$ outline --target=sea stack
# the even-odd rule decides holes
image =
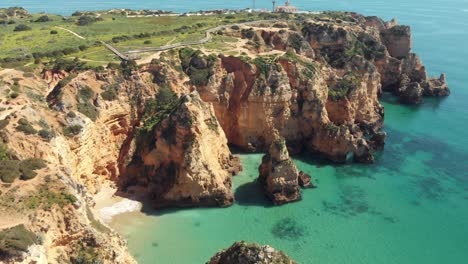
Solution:
[[[297,201],[301,199],[299,184],[299,172],[294,162],[290,157],[286,146],[286,142],[284,138],[280,137],[278,131],[274,129],[274,139],[269,148],[267,154],[263,156],[262,163],[259,168],[259,179],[264,189],[265,193],[275,205],[280,205],[291,202]]]

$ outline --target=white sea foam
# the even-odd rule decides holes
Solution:
[[[142,205],[141,203],[133,200],[128,199],[124,199],[121,201],[116,203],[109,207],[105,207],[99,210],[100,215],[102,219],[106,222],[110,222],[114,216],[124,213],[138,211],[141,209]]]

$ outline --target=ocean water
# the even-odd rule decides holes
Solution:
[[[389,135],[385,151],[381,153],[373,165],[351,164],[336,166],[305,156],[295,158],[299,168],[312,175],[319,189],[304,190],[302,202],[272,208],[262,195],[255,183],[262,155],[242,155],[244,171],[233,179],[237,203],[230,208],[172,210],[149,213],[145,216],[132,214],[118,216],[112,225],[128,239],[130,249],[140,263],[187,264],[204,263],[217,251],[230,245],[236,240],[245,240],[268,244],[285,251],[300,263],[345,264],[379,263],[414,264],[467,263],[468,257],[468,72],[468,1],[464,0],[396,0],[392,1],[374,0],[341,1],[337,0],[293,0],[294,4],[304,9],[315,10],[351,10],[388,19],[395,17],[402,23],[412,26],[415,52],[419,54],[431,74],[447,73],[452,95],[448,98],[426,100],[422,106],[409,107],[396,104],[393,98],[386,96],[383,100],[386,109],[385,128]],[[33,11],[44,11],[67,14],[77,9],[106,9],[116,7],[163,9],[181,11],[215,8],[236,8],[251,7],[251,1],[186,1],[138,1],[108,0],[104,1],[76,0],[63,1],[1,0],[0,6],[23,6]],[[270,7],[270,1],[256,0],[257,7]]]

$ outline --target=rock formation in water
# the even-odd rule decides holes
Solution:
[[[180,206],[226,206],[231,205],[234,199],[232,193],[231,176],[238,171],[238,160],[230,153],[224,133],[217,120],[211,105],[202,101],[196,91],[182,97],[170,114],[155,125],[152,131],[138,139],[137,153],[134,157],[134,162],[129,167],[127,172],[129,176],[128,183],[133,185],[144,186],[153,199],[155,207]]]
[[[279,205],[300,200],[301,196],[299,185],[299,172],[294,162],[290,157],[287,149],[285,139],[279,136],[278,132],[274,130],[274,140],[271,144],[267,153],[262,159],[262,163],[259,168],[259,179],[266,195],[274,204]]]
[[[248,243],[241,241],[242,242],[237,242],[227,249],[223,250],[219,252],[208,261],[207,264],[293,264],[297,263],[288,256],[283,252],[275,249],[270,246],[266,245],[260,245],[252,243]]]
[[[316,188],[316,187],[312,182],[312,177],[304,172],[300,170],[298,178],[299,185],[303,188]]]

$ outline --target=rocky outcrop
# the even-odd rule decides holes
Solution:
[[[375,65],[380,75],[380,80],[384,90],[392,92],[401,98],[400,102],[408,104],[421,103],[423,96],[445,96],[451,94],[444,78],[431,78],[427,76],[426,70],[418,56],[411,52],[412,46],[411,30],[409,26],[399,25],[397,21],[393,20],[387,23],[376,17],[366,17],[353,13],[342,13],[347,16],[349,22],[345,26],[336,20],[320,21],[311,20],[307,22],[302,29],[303,35],[313,48],[318,58],[327,62],[334,68],[343,69],[357,56],[361,56]],[[416,84],[412,84],[410,88],[401,84],[406,75],[411,83],[417,83],[426,91],[421,94]]]
[[[367,134],[372,135],[379,130],[383,122],[383,108],[378,101],[378,95],[380,91],[379,75],[375,67],[366,61],[355,59],[350,65],[350,71],[355,70],[353,74],[338,73],[318,62],[289,51],[284,55],[276,58],[268,57],[259,57],[251,61],[235,57],[221,57],[218,62],[208,84],[197,88],[204,100],[213,103],[216,115],[228,138],[228,142],[248,151],[265,151],[274,140],[272,132],[275,128],[285,138],[289,149],[293,153],[298,153],[306,149],[312,152],[321,154],[336,162],[343,162],[349,153],[356,152],[357,140]]]
[[[404,58],[408,56],[410,51],[412,48],[412,44],[411,31],[409,26],[396,25],[382,30],[381,31],[382,39],[389,53],[392,57],[399,58]]]
[[[299,187],[299,179],[298,181],[299,172],[294,162],[290,157],[287,149],[285,139],[279,136],[278,132],[274,130],[274,136],[275,138],[270,147],[267,154],[263,156],[262,163],[259,168],[259,180],[263,187],[265,193],[272,202],[277,205],[281,205],[289,202],[293,202],[301,199],[301,195]]]
[[[125,186],[138,186],[143,187],[153,200],[153,206],[158,207],[174,206],[178,207],[195,206],[230,206],[234,200],[231,188],[231,176],[238,171],[238,160],[230,153],[225,135],[215,116],[211,105],[202,101],[196,91],[182,97],[170,114],[159,122],[147,135],[141,134],[137,144],[137,150],[132,162],[127,169]]]
[[[316,188],[316,187],[312,182],[312,177],[308,174],[300,170],[298,178],[299,185],[303,188]]]
[[[219,252],[208,261],[207,264],[294,264],[297,263],[293,260],[283,252],[275,249],[270,246],[266,245],[262,246],[257,244],[242,242],[237,242],[227,249],[223,250]]]

